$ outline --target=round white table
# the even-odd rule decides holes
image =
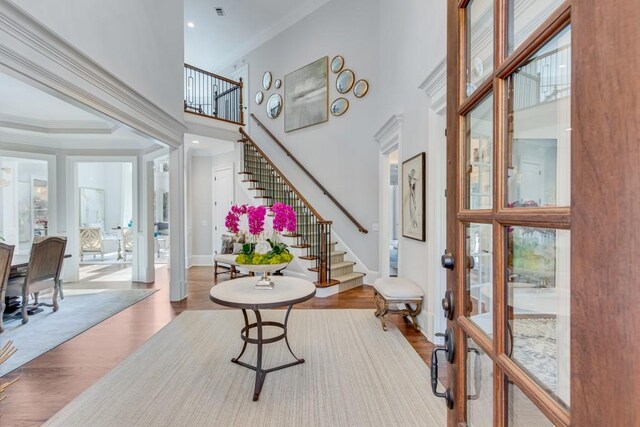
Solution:
[[[296,278],[280,276],[271,278],[275,284],[273,289],[255,289],[258,277],[246,277],[223,282],[213,287],[210,292],[210,299],[214,302],[224,306],[241,309],[244,317],[245,325],[241,330],[241,338],[244,343],[239,355],[231,361],[256,372],[256,377],[253,400],[258,400],[267,373],[304,363],[304,359],[297,357],[292,351],[288,341],[287,332],[288,317],[294,305],[310,299],[316,294],[316,287],[312,282]],[[294,362],[267,369],[262,368],[262,358],[263,345],[276,342],[284,339],[288,349],[294,358]],[[277,307],[287,307],[284,323],[272,321],[263,321],[259,309],[275,308]],[[257,366],[250,365],[240,360],[246,349],[248,343],[257,344]],[[272,326],[281,328],[283,333],[274,337],[264,338],[263,332],[263,326]],[[247,310],[252,310],[256,318],[256,323],[249,323]],[[250,338],[249,333],[254,327],[257,331],[257,338]]]

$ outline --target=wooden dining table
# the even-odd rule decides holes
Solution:
[[[28,254],[14,254],[11,262],[10,273],[10,277],[16,275],[20,269],[28,268],[30,255]],[[70,258],[73,256],[70,254],[65,254],[64,258]]]

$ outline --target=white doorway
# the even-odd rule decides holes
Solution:
[[[214,254],[219,254],[221,243],[221,237],[226,231],[225,218],[231,206],[234,202],[234,187],[233,164],[218,166],[213,171],[213,227],[213,248]]]
[[[400,211],[399,180],[398,178],[399,172],[398,161],[399,155],[397,148],[388,154],[389,180],[389,228],[389,277],[398,277],[398,250]]]

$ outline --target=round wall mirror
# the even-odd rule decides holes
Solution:
[[[361,79],[356,82],[353,89],[354,95],[359,98],[360,98],[364,97],[367,93],[369,89],[369,85],[367,81],[363,79]]]
[[[355,76],[354,72],[348,69],[344,69],[338,76],[336,82],[336,87],[338,92],[344,94],[350,91],[354,84],[355,80]]]
[[[282,83],[283,82],[279,79],[277,79],[276,81],[275,79],[274,86],[277,90],[278,89],[281,87]]]
[[[267,114],[270,118],[275,119],[279,115],[282,110],[283,103],[282,98],[279,94],[272,94],[268,99],[266,105],[266,110]]]
[[[262,91],[260,91],[255,94],[255,100],[256,104],[260,105],[263,101],[264,97],[264,95]]]
[[[337,73],[341,71],[344,65],[344,59],[342,56],[338,55],[332,59],[330,67],[332,72]]]
[[[272,82],[272,76],[271,72],[267,71],[263,74],[263,88],[266,90],[270,89]]]
[[[338,98],[331,104],[330,109],[332,115],[336,116],[340,116],[342,115],[348,110],[349,106],[349,101],[345,98]]]

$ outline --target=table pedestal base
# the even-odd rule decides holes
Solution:
[[[248,318],[246,309],[242,309],[245,323],[245,327],[241,331],[241,337],[244,342],[242,349],[239,355],[231,360],[232,362],[252,370],[256,371],[256,377],[254,390],[253,401],[257,401],[258,399],[267,373],[276,371],[300,364],[306,361],[303,359],[299,359],[292,351],[287,338],[287,327],[289,314],[293,306],[288,306],[284,323],[272,321],[263,321],[259,309],[252,309],[256,317],[256,322],[250,324]],[[290,363],[267,369],[263,369],[262,365],[263,353],[263,345],[277,342],[284,339],[288,349],[295,361]],[[239,361],[246,349],[248,343],[257,344],[257,365],[255,366]],[[283,333],[274,337],[268,338],[263,338],[263,326],[273,326],[283,328]],[[249,331],[255,327],[257,330],[257,338],[249,338]]]

